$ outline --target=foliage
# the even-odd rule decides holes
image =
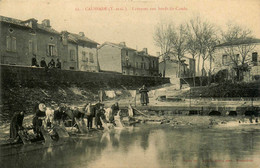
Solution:
[[[254,44],[251,30],[250,30],[246,28],[242,28],[241,26],[229,24],[228,26],[228,30],[226,32],[222,32],[222,40],[223,42],[226,46],[223,47],[225,54],[227,54],[232,62],[233,66],[237,73],[237,80],[239,80],[239,76],[240,71],[245,72],[243,71],[248,71],[247,64],[247,59],[249,55],[248,54],[255,48],[255,44]]]

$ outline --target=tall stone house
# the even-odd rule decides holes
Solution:
[[[90,39],[84,35],[84,32],[80,32],[79,34],[71,33],[66,31],[62,31],[63,42],[66,47],[67,54],[63,61],[64,65],[64,69],[69,70],[89,71],[94,72],[98,72],[99,70],[98,62],[97,57],[97,47],[98,43]]]
[[[240,51],[238,47],[243,47],[244,51],[250,47],[251,49],[247,54],[245,57],[244,65],[248,66],[249,67],[249,71],[239,73],[239,78],[245,81],[249,81],[257,79],[260,77],[260,61],[259,57],[260,49],[260,39],[255,38],[251,38],[253,39],[242,41],[238,40],[231,42],[227,43],[223,43],[216,46],[216,49],[214,54],[213,71],[214,74],[220,76],[226,80],[232,80],[238,77],[235,69],[236,65],[234,64],[237,63],[240,67],[242,58],[241,53],[241,49]],[[232,49],[233,53],[232,57],[226,52],[230,50],[228,49]]]
[[[82,31],[78,34],[70,33],[66,31],[59,32],[51,27],[50,20],[46,19],[39,23],[36,19],[32,18],[24,21],[16,19],[3,16],[0,16],[0,52],[1,64],[15,65],[24,66],[32,66],[32,58],[35,57],[38,63],[44,58],[47,64],[53,59],[56,63],[58,58],[61,63],[61,69],[69,70],[90,71],[95,72],[99,71],[97,56],[97,47],[98,43],[86,37]]]
[[[0,36],[1,34],[0,48],[1,64],[8,64],[17,65],[30,66],[31,64],[32,57],[36,57],[38,63],[40,63],[41,59],[45,58],[46,63],[50,62],[51,59],[57,60],[62,58],[64,47],[60,45],[60,33],[52,28],[48,19],[43,20],[40,25],[37,20],[33,18],[23,21],[16,19],[11,18],[2,16],[0,16]]]
[[[125,42],[122,42],[118,44],[109,42],[105,42],[100,46],[98,48],[98,57],[100,69],[102,71],[107,71],[121,73],[124,75],[148,76],[158,76],[159,72],[159,66],[158,57],[153,56],[149,54],[148,53],[147,48],[145,48],[141,51],[138,51],[132,48],[126,46]]]

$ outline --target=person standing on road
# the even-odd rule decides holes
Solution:
[[[139,93],[141,93],[140,101],[143,107],[143,105],[148,105],[149,101],[148,92],[149,92],[145,85],[143,85],[142,88],[139,89]]]

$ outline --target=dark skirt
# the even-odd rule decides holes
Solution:
[[[19,129],[17,124],[12,122],[11,121],[10,130],[10,138],[12,139],[16,139],[18,135],[18,131]]]
[[[141,96],[140,100],[141,104],[148,104],[149,102],[148,93],[146,92],[141,92]]]

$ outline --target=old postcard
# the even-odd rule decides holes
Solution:
[[[7,168],[129,168],[203,168],[219,167],[260,168],[260,127],[259,123],[260,107],[260,0],[79,0],[0,0],[0,146],[0,167]]]

